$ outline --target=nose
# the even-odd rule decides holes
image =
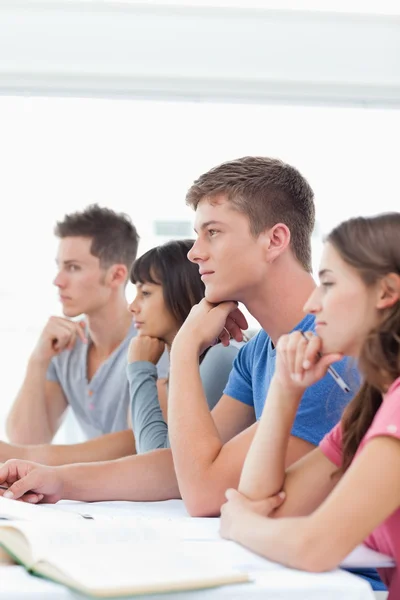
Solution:
[[[66,286],[66,283],[65,278],[62,272],[63,271],[59,271],[53,281],[53,284],[59,288],[62,288]]]
[[[201,244],[199,237],[194,243],[192,247],[189,251],[187,255],[188,258],[190,262],[197,263],[201,261],[204,261],[206,257],[204,249]]]
[[[320,288],[317,287],[312,293],[306,302],[303,308],[303,312],[310,314],[316,314],[321,311]]]
[[[133,314],[135,314],[138,312],[137,299],[137,295],[134,299],[128,306],[129,311]]]

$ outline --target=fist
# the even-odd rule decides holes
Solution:
[[[33,353],[36,358],[42,362],[50,362],[51,359],[65,350],[72,350],[78,337],[84,342],[87,342],[84,329],[85,325],[85,321],[76,322],[60,317],[52,316],[49,320],[43,330]]]
[[[165,344],[162,340],[148,336],[137,336],[131,340],[128,352],[128,364],[135,362],[142,361],[150,362],[156,365],[164,351],[165,347]]]

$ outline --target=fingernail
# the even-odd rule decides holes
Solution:
[[[283,491],[282,491],[277,495],[282,499],[284,499],[286,497],[286,493]]]
[[[14,496],[13,492],[8,490],[9,491],[4,492],[3,497],[6,498],[10,499],[14,497]]]
[[[304,369],[308,369],[311,365],[310,361],[309,360],[305,360],[303,363],[303,367]]]

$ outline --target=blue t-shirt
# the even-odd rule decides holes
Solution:
[[[260,419],[275,368],[276,356],[276,349],[265,331],[261,330],[258,334],[249,341],[240,351],[233,364],[232,370],[224,393],[250,406],[254,407],[256,419]],[[300,404],[292,430],[292,435],[303,439],[317,446],[326,433],[330,431],[340,419],[344,408],[353,395],[344,393],[331,376],[327,374],[324,378],[306,390]],[[335,368],[349,386],[354,394],[359,385],[359,377],[355,364],[351,364],[350,359],[346,358],[335,364]],[[308,314],[293,330],[314,331],[315,317]]]
[[[343,410],[358,389],[360,382],[360,377],[355,364],[351,359],[345,358],[334,364],[336,370],[351,389],[351,394],[344,393],[328,373],[324,378],[306,390],[301,401],[291,432],[292,435],[303,439],[317,446],[321,440],[340,420]],[[268,391],[275,368],[276,350],[265,331],[261,330],[258,334],[242,347],[234,361],[232,370],[223,393],[254,408],[257,421],[261,417]],[[366,579],[371,585],[374,590],[386,590],[375,569],[354,569],[353,572]],[[293,329],[303,331],[314,331],[315,319],[312,315],[308,315]]]

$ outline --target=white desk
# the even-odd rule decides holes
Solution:
[[[288,569],[260,558],[232,543],[220,541],[217,535],[218,523],[216,519],[189,519],[181,501],[170,501],[161,503],[97,503],[87,504],[64,502],[59,504],[55,508],[106,518],[134,517],[139,516],[145,520],[149,518],[167,517],[176,535],[182,535],[182,538],[195,540],[206,548],[207,543],[215,543],[228,544],[232,554],[232,561],[236,566],[240,566],[250,574],[253,580],[249,583],[191,592],[146,596],[140,597],[149,600],[168,600],[173,597],[179,600],[340,600],[372,600],[374,596],[369,584],[361,579],[346,572],[339,570],[321,574],[311,574]],[[0,598],[6,600],[76,600],[83,597],[64,587],[29,575],[21,566],[0,566]]]

